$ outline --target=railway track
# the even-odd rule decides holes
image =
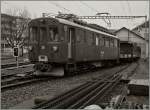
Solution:
[[[45,102],[41,103],[40,104],[33,107],[33,109],[41,108],[44,109],[81,109],[95,102],[97,99],[102,100],[105,95],[111,90],[112,90],[112,88],[116,86],[121,79],[122,75],[119,73],[121,72],[129,67],[131,65],[128,65],[118,71],[114,73],[112,73],[108,76],[104,78],[101,78],[101,77],[89,82],[84,83],[84,84],[61,95]]]
[[[9,90],[14,88],[23,86],[34,83],[40,81],[44,81],[52,79],[53,78],[47,77],[43,78],[45,77],[41,78],[34,77],[30,76],[32,77],[20,78],[18,78],[10,80],[7,82],[2,82],[1,89],[1,91],[4,91]]]
[[[11,77],[15,77],[15,76],[19,75],[19,73],[9,73],[9,74],[7,74],[6,73],[4,74],[4,73],[1,75],[1,78],[2,80],[5,80],[5,79],[11,78]],[[30,70],[25,72],[25,73],[23,73],[22,75],[24,74],[24,75],[29,75],[29,74],[32,74],[34,70]],[[20,74],[21,75],[21,74]]]
[[[15,79],[15,83],[12,83],[4,85],[1,86],[1,91],[8,90],[9,89],[18,87],[27,85],[28,84],[29,84],[40,81],[48,80],[50,78],[37,78],[31,77],[33,78],[30,77],[28,78],[23,78]],[[12,81],[11,80],[11,82],[12,82]]]
[[[32,70],[21,74],[15,74],[17,73],[12,74],[14,73],[7,75],[3,75],[2,78],[1,85],[1,89],[2,91],[10,89],[15,87],[24,86],[24,85],[33,83],[39,81],[50,79],[50,77],[44,78],[46,77],[41,78],[33,76],[32,73],[35,71]]]
[[[12,69],[17,68],[16,65],[16,63],[8,63],[10,64],[5,64],[1,65],[1,69]],[[20,67],[31,64],[30,62],[21,62],[20,64],[19,62],[19,67]]]

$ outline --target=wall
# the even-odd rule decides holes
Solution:
[[[129,31],[126,29],[122,29],[116,33],[118,37],[121,41],[128,41],[132,42],[137,43],[137,46],[138,44],[141,48],[141,58],[145,58],[148,57],[148,52],[147,54],[148,48],[148,42],[134,34],[130,31]]]

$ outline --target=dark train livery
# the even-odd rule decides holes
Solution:
[[[120,42],[118,38],[114,35],[108,32],[99,30],[98,28],[94,28],[90,26],[83,25],[82,23],[77,23],[67,20],[59,18],[55,18],[45,17],[43,18],[39,18],[32,20],[29,24],[29,34],[30,38],[29,43],[29,57],[30,61],[34,63],[36,67],[33,67],[37,70],[36,74],[47,74],[61,76],[68,75],[72,73],[70,72],[76,70],[79,68],[89,67],[97,66],[106,65],[110,63],[118,63],[120,59]]]
[[[137,61],[136,60],[140,58],[141,53],[141,49],[138,45],[137,47],[137,44],[125,41],[120,41],[120,62]]]

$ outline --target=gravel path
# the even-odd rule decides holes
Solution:
[[[18,104],[23,102],[24,101],[31,99],[35,97],[41,96],[45,96],[47,95],[51,98],[69,90],[82,84],[94,78],[96,78],[102,74],[104,74],[116,71],[122,67],[114,67],[116,68],[108,69],[103,69],[99,71],[95,72],[89,73],[73,76],[74,77],[61,78],[48,81],[42,82],[37,83],[23,87],[18,88],[11,90],[5,91],[1,93],[1,105],[2,109],[6,109],[14,106]]]

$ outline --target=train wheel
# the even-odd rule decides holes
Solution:
[[[64,68],[65,76],[71,76],[75,74],[76,72],[76,64],[66,64],[66,66]]]

